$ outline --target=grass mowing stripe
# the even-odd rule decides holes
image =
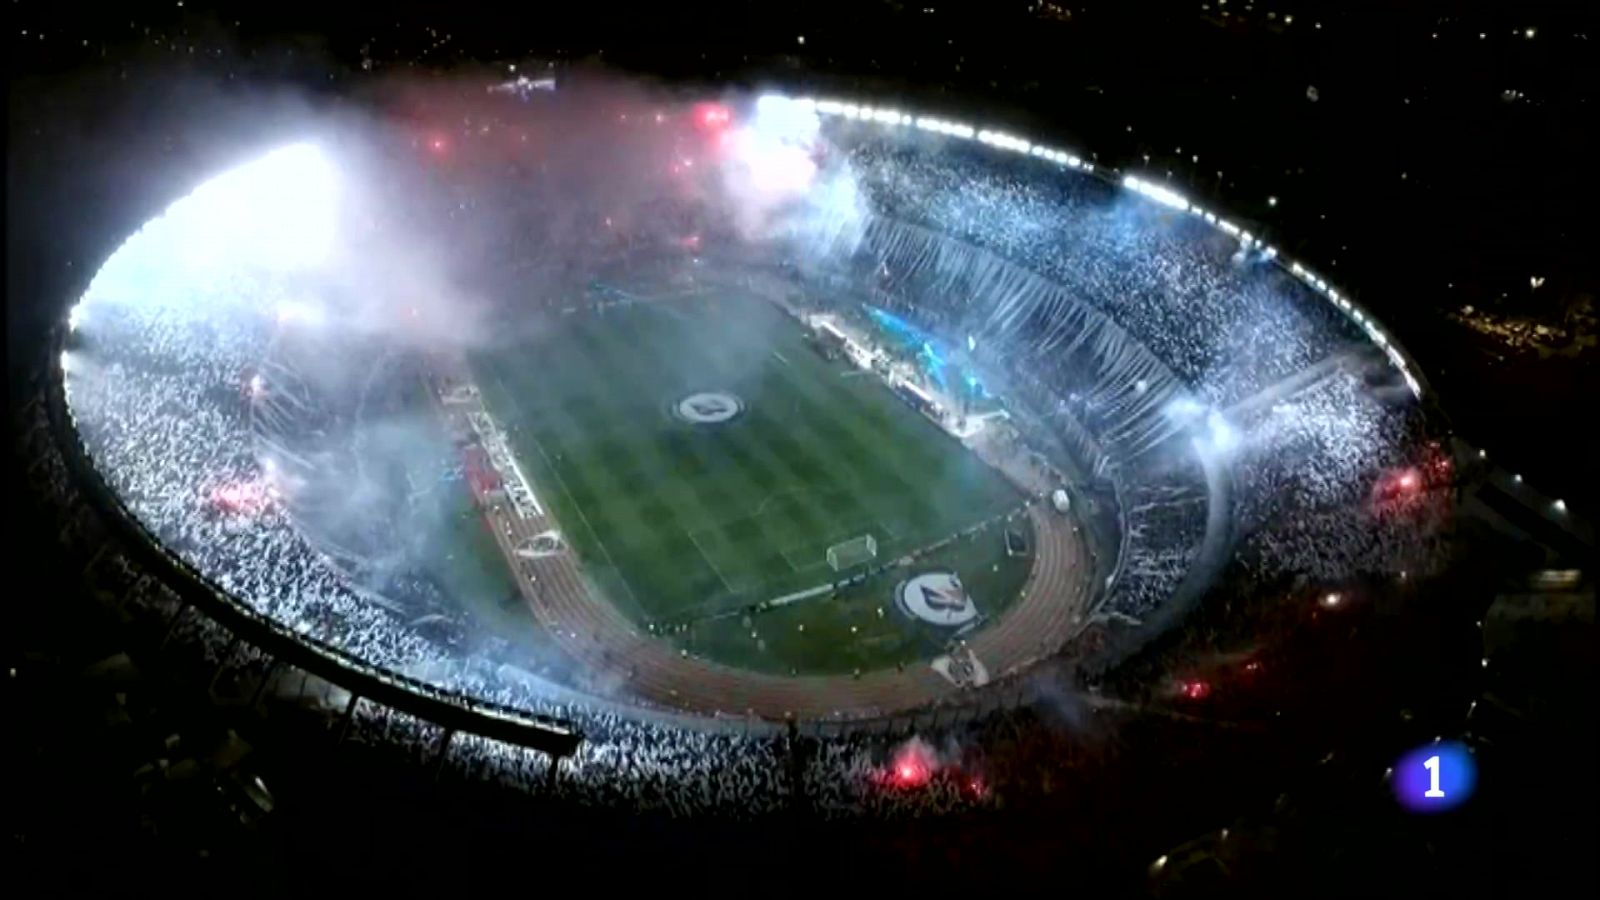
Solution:
[[[594,558],[617,576],[617,599],[630,598],[636,617],[684,621],[824,581],[826,546],[867,532],[878,538],[882,558],[962,529],[1006,494],[968,452],[904,404],[876,379],[844,380],[803,344],[800,326],[762,302],[727,296],[628,306],[568,317],[533,349],[502,353],[494,359],[530,453],[560,492],[559,517],[579,521]],[[878,612],[893,584],[878,581],[741,626],[742,619],[706,619],[670,639],[729,661],[773,672],[798,664],[812,671],[917,658],[937,646],[938,633]],[[723,425],[699,428],[670,417],[670,403],[693,390],[729,390],[749,403],[743,415]],[[975,548],[986,560],[995,551]]]
[[[690,336],[686,332],[698,328],[702,324],[692,319],[674,318],[658,320],[661,330],[652,330],[647,326],[630,322],[626,327],[631,346],[654,358],[656,365],[669,370],[685,368],[678,364],[686,359],[700,363],[706,363],[705,358],[687,357],[678,352]],[[763,430],[746,421],[719,429],[712,435],[717,442],[710,447],[721,452],[749,485],[765,489],[782,483],[772,465],[752,452],[750,436]],[[804,535],[795,535],[793,528],[774,530],[770,521],[748,521],[748,505],[740,509],[742,522],[713,521],[713,529],[724,530],[731,524],[745,525],[763,533],[767,547],[764,555],[777,558],[787,570],[794,567],[793,561],[784,558],[783,547],[808,538]],[[690,533],[700,551],[723,574],[726,581],[734,581],[717,561],[727,559],[722,553],[708,547],[703,539],[704,531]],[[737,379],[737,375],[727,371],[728,357],[724,356],[705,367],[717,370],[714,380],[721,382]],[[820,521],[806,531],[811,535],[822,533]],[[764,393],[756,407],[764,409],[770,405]],[[767,573],[767,581],[787,573]],[[698,380],[713,380],[700,375]],[[762,489],[760,496],[770,492]],[[753,445],[762,448],[763,442]]]
[[[917,518],[952,523],[951,531],[964,526],[974,520],[1012,507],[1022,499],[1012,486],[962,448],[953,447],[954,440],[906,406],[875,378],[853,382],[829,376],[835,368],[808,352],[797,352],[791,364],[798,369],[812,368],[814,376],[799,383],[813,387],[812,396],[820,402],[829,394],[839,399],[838,408],[855,413],[863,426],[878,426],[905,437],[881,449],[893,449],[893,458],[879,461],[916,474],[918,484],[954,489],[926,489],[914,495],[924,503]],[[983,501],[973,510],[974,488]],[[883,515],[886,522],[894,518],[886,508]]]
[[[564,368],[580,373],[584,384],[608,384],[612,387],[579,404],[563,403],[560,414],[562,431],[570,436],[568,445],[582,465],[606,469],[607,481],[624,481],[618,501],[671,491],[680,483],[671,461],[662,458],[653,439],[662,416],[655,403],[647,406],[638,402],[639,386],[647,380],[633,376],[632,367],[628,365],[631,353],[607,337],[585,332],[576,336],[583,352]],[[615,472],[632,473],[635,483],[627,484],[626,477],[611,478]],[[674,497],[674,507],[684,498]]]
[[[763,397],[779,391],[786,407],[792,402],[795,413],[790,419],[795,435],[811,434],[803,443],[816,448],[829,447],[837,478],[855,489],[846,513],[871,512],[879,519],[900,519],[895,508],[906,503],[913,505],[910,519],[927,522],[936,518],[921,493],[898,473],[908,460],[917,472],[917,480],[925,486],[937,484],[925,461],[940,454],[940,449],[920,450],[921,444],[916,438],[931,433],[932,424],[906,418],[917,414],[903,408],[890,407],[879,416],[853,416],[861,407],[860,397],[846,396],[837,404],[822,388],[829,380],[816,377],[821,362],[808,353],[799,358],[806,360],[799,368],[813,371],[775,372],[767,366]],[[761,330],[785,332],[798,341],[794,324],[777,312],[770,312],[783,320]],[[739,304],[724,303],[727,318],[736,319]],[[887,435],[878,427],[881,422],[893,422],[896,427]],[[759,316],[764,311],[762,306],[744,307]],[[879,448],[893,448],[896,457],[891,458]],[[883,392],[882,400],[899,401]]]
[[[750,530],[731,536],[724,526],[732,517],[747,515],[749,499],[794,483],[757,454],[758,446],[749,419],[739,419],[711,429],[695,429],[677,422],[667,438],[668,443],[697,458],[706,470],[723,474],[720,479],[695,481],[707,515],[689,533],[700,551],[729,585],[742,591],[759,590],[769,574],[760,571],[775,554],[783,535],[771,533],[764,523],[752,522]],[[731,379],[720,364],[697,353],[685,355],[678,350],[683,346],[677,318],[645,317],[630,334],[638,359],[668,372],[714,372],[710,376],[682,374],[680,384],[723,383]],[[733,543],[743,548],[731,558],[723,549]],[[710,531],[719,540],[710,544],[701,538]]]
[[[907,407],[882,384],[861,382],[859,399],[878,405],[889,416],[898,415],[904,420],[900,429],[907,439],[896,444],[894,462],[918,474],[918,480],[925,484],[966,488],[962,490],[926,491],[918,495],[927,497],[927,502],[937,508],[938,518],[955,518],[968,522],[1020,502],[1021,496],[1015,489],[934,425]],[[982,509],[976,516],[971,508],[974,489],[983,500]],[[815,384],[837,386],[837,380],[817,378]],[[849,393],[858,393],[853,386]]]
[[[737,503],[737,497],[749,489],[750,474],[718,465],[736,431],[730,428],[718,428],[714,434],[686,426],[660,412],[654,417],[655,427],[645,429],[647,440],[642,441],[638,451],[650,453],[658,462],[664,481],[680,480],[688,468],[690,492],[703,520],[714,521]],[[608,358],[618,360],[618,365],[641,375],[637,381],[653,394],[660,394],[662,383],[674,386],[679,391],[686,391],[694,384],[693,357],[663,346],[657,330],[662,322],[638,321],[644,317],[638,316],[630,323],[618,326]],[[676,397],[675,393],[662,397],[657,409]],[[689,527],[698,527],[702,522],[691,522]]]
[[[736,591],[728,580],[717,567],[713,559],[708,555],[695,537],[694,532],[690,531],[688,534],[689,538],[706,562],[717,574],[722,581],[724,586],[731,594]]]
[[[854,380],[837,378],[837,364],[826,363],[811,352],[797,353],[797,365],[811,370],[803,383],[812,388],[812,396],[819,402],[833,402],[854,419],[862,432],[889,431],[906,432],[911,424],[910,434],[925,437],[933,435],[946,442],[952,439],[935,425],[909,409],[875,377]],[[936,440],[914,440],[896,450],[901,459],[914,458],[918,468],[931,469],[943,474],[946,467],[964,462],[963,455],[945,453]],[[797,350],[805,347],[796,330],[785,336],[797,344]]]
[[[742,420],[718,433],[719,443],[738,469],[763,488],[759,496],[770,496],[775,489],[800,488],[826,478],[832,481],[820,454],[807,454],[807,458],[798,458],[794,450],[798,445],[782,438],[786,427],[773,417],[773,409],[787,408],[789,390],[784,383],[774,380],[757,365],[767,345],[764,341],[759,348],[746,354],[743,367],[731,362],[726,355],[711,362],[719,370],[717,379],[725,383],[751,379],[752,366],[758,382],[753,393],[758,400],[747,409]],[[760,519],[747,523],[767,533],[769,552],[782,556],[782,547],[794,543],[797,533],[814,534],[826,529],[828,521],[838,518],[831,511],[815,504],[806,503],[793,508],[793,520],[785,523],[775,518]],[[680,319],[675,322],[683,332],[678,337],[679,342],[688,338],[699,323]],[[843,484],[834,484],[834,492],[843,494]],[[747,520],[747,508],[741,511],[741,520]]]
[[[807,413],[791,417],[790,422],[802,426],[811,421],[826,423],[829,417],[844,411],[855,402],[825,408],[809,403],[798,391],[804,385],[791,379],[774,377],[771,372],[764,372],[761,408],[746,415],[758,421],[774,406],[788,406],[792,396],[795,410]],[[852,455],[859,469],[861,461],[871,459],[860,440],[851,442],[852,435],[824,424],[811,427],[812,432],[825,431],[829,436],[822,439],[812,438],[802,443],[785,435],[783,429],[774,424],[762,429],[767,434],[766,449],[776,454],[787,451],[792,457],[796,450],[821,457],[821,453],[813,449],[830,444],[835,451],[831,454],[837,461],[839,446],[854,443]],[[863,525],[861,530],[870,530],[884,543],[891,542],[897,533],[892,527],[884,527],[880,519],[884,517],[882,506],[858,499],[857,494],[882,497],[882,489],[872,490],[857,476],[857,490],[841,490],[833,492],[843,499],[827,518],[833,521],[845,520],[870,521],[873,527]],[[794,535],[778,552],[791,567],[795,566],[793,555],[801,550],[815,547],[819,555],[829,542],[818,542],[816,535],[827,533],[824,529],[812,528],[804,535]],[[897,505],[913,494],[910,484],[899,481],[892,502]],[[876,467],[879,481],[892,471],[888,462],[880,462]],[[848,479],[853,473],[848,465],[835,470]],[[870,419],[871,425],[890,420],[886,417]],[[780,403],[767,402],[778,398]]]
[[[638,428],[637,415],[631,432],[641,437],[628,443],[634,459],[659,472],[659,476],[633,490],[622,486],[611,471],[586,453],[574,453],[574,466],[584,469],[606,518],[625,531],[624,548],[610,553],[630,570],[650,572],[650,592],[645,602],[656,615],[692,596],[694,601],[726,591],[733,580],[711,559],[705,559],[710,582],[696,576],[695,560],[704,555],[704,549],[693,546],[690,533],[703,521],[715,516],[703,507],[708,495],[723,489],[703,484],[676,503],[662,503],[658,493],[686,483],[666,457],[659,436],[667,424],[662,413],[651,406],[651,419],[662,422],[658,428]],[[645,367],[636,350],[642,337],[625,326],[634,318],[614,314],[603,332],[587,328],[578,337],[588,372],[583,384],[611,383],[607,397],[638,396],[631,386],[660,386],[662,373]],[[578,434],[591,433],[613,403],[604,400],[580,405],[563,404],[559,417],[567,421],[562,431]],[[699,468],[712,469],[707,460]]]
[[[590,524],[581,504],[576,501],[568,489],[563,477],[545,452],[537,437],[530,428],[528,433],[534,447],[543,461],[546,469],[552,473],[560,488],[566,496],[600,551],[606,558],[611,567],[617,570],[619,581],[628,591],[630,599],[636,607],[640,605],[637,597],[622,572],[610,555],[603,540]],[[503,396],[521,422],[522,416],[515,397],[507,390],[503,381],[496,373],[495,382],[499,387]]]
[[[824,392],[847,392],[839,399],[859,401],[826,405],[835,414],[832,421],[822,419],[815,406],[810,408],[826,441],[836,447],[844,444],[857,463],[868,475],[867,484],[857,484],[865,497],[877,496],[895,505],[907,496],[914,497],[914,519],[947,519],[951,511],[960,514],[963,520],[970,521],[970,510],[933,509],[943,505],[943,494],[958,499],[963,492],[935,491],[926,499],[898,474],[902,468],[911,470],[920,484],[940,484],[950,472],[952,459],[958,468],[963,461],[960,454],[952,454],[935,445],[936,441],[949,441],[949,437],[935,431],[934,426],[904,407],[881,384],[866,385],[867,391],[853,390],[826,378],[813,378],[802,381],[788,380],[790,385],[809,394],[815,403]],[[918,440],[882,441],[882,434],[872,443],[893,448],[895,457],[889,458],[868,444],[868,429],[896,420],[897,429],[903,433],[911,426],[910,434],[919,437],[936,435],[935,441]],[[1016,499],[1008,485],[998,485],[1004,490],[994,490],[995,476],[985,468],[975,473],[979,482],[986,482],[983,507],[1008,506]],[[807,354],[801,357],[813,368],[820,366],[820,361]],[[853,413],[859,414],[853,428],[847,420],[837,421]],[[723,303],[722,309],[740,308],[740,304]],[[882,497],[886,492],[878,483],[887,483],[890,497]],[[745,304],[744,309],[758,310],[762,307]],[[845,468],[843,475],[854,474]]]
[[[831,447],[841,479],[847,480],[855,490],[851,501],[871,511],[881,512],[886,498],[893,498],[914,506],[925,505],[919,493],[894,467],[894,462],[885,454],[872,448],[872,438],[851,430],[829,412],[833,407],[823,405],[802,394],[796,403],[801,415],[794,417],[798,428],[792,429],[798,439],[807,440],[814,446]],[[897,435],[877,435],[876,444],[897,444]],[[934,486],[924,480],[924,490]]]
[[[524,421],[530,438],[587,531],[594,539],[593,546],[615,572],[619,585],[640,611],[658,612],[660,579],[653,577],[648,581],[649,590],[642,592],[633,586],[640,569],[634,558],[641,543],[649,540],[655,532],[635,505],[615,502],[617,497],[627,495],[614,478],[615,473],[594,464],[582,446],[568,443],[583,438],[585,426],[564,407],[550,407],[537,422]],[[597,526],[590,511],[602,516],[603,523]],[[692,574],[690,569],[682,569],[677,573],[681,578]],[[620,537],[622,546],[613,546]]]

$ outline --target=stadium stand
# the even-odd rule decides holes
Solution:
[[[285,288],[259,273],[231,272],[180,285],[160,304],[89,290],[92,330],[64,356],[64,421],[52,421],[49,402],[34,403],[23,437],[31,484],[67,511],[62,540],[85,549],[94,586],[164,646],[185,648],[218,693],[307,709],[352,742],[416,765],[434,765],[579,805],[620,806],[672,816],[754,817],[799,807],[820,816],[915,815],[984,806],[986,797],[950,775],[923,792],[881,790],[887,756],[914,719],[881,734],[670,718],[509,671],[489,652],[448,629],[424,633],[414,621],[454,615],[448,598],[427,583],[394,583],[379,596],[362,587],[274,488],[279,476],[337,471],[337,461],[312,457],[314,442],[270,444],[290,473],[263,466],[256,415],[282,416],[270,433],[312,435],[357,414],[300,383],[283,341]],[[939,333],[977,336],[977,358],[1042,442],[1081,453],[1119,509],[1115,572],[1097,611],[1135,624],[1157,612],[1194,568],[1218,493],[1197,457],[1204,430],[1170,412],[1181,401],[1233,414],[1239,449],[1227,456],[1228,514],[1238,559],[1260,584],[1291,575],[1318,580],[1427,572],[1445,528],[1436,503],[1421,516],[1383,518],[1372,511],[1371,492],[1384,473],[1419,460],[1428,438],[1421,407],[1388,399],[1345,357],[1362,358],[1361,333],[1321,297],[1199,222],[1172,218],[1093,177],[1054,175],[1026,161],[1002,160],[982,148],[935,153],[871,134],[833,135],[874,210],[861,240],[845,254],[830,246],[805,265],[812,290],[839,278],[864,280],[872,300]],[[166,567],[142,562],[98,525],[69,458],[82,453],[128,516],[177,559]],[[229,628],[165,584],[183,566],[245,610]],[[382,345],[342,347],[354,370],[411,374]],[[344,660],[319,671],[281,659],[290,634]],[[583,737],[550,754],[512,732],[540,726]],[[508,259],[567,223],[506,230]],[[1012,704],[997,701],[950,714],[949,721],[1005,722]],[[1277,385],[1333,359],[1320,379],[1277,397]],[[366,666],[365,692],[336,686]],[[514,728],[485,725],[499,714],[528,717]],[[282,634],[249,630],[243,622],[275,622]],[[433,698],[406,709],[408,691]]]

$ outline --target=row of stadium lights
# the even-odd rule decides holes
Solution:
[[[1058,165],[1092,173],[1096,171],[1095,165],[1077,155],[1006,133],[932,117],[915,115],[891,108],[881,108],[833,100],[791,99],[778,95],[766,95],[760,103],[792,102],[809,111],[864,122],[875,122],[891,126],[905,126],[967,140],[1053,162]],[[1124,175],[1122,186],[1155,202],[1178,211],[1195,215],[1239,241],[1245,248],[1260,248],[1265,260],[1277,259],[1278,250],[1231,222],[1195,204],[1171,188],[1131,175]],[[1350,318],[1382,349],[1401,374],[1413,395],[1420,399],[1422,392],[1420,383],[1410,370],[1407,362],[1373,321],[1324,280],[1296,262],[1289,262],[1288,270],[1303,283],[1317,291]]]
[[[1034,157],[1088,173],[1096,172],[1095,165],[1075,154],[1033,142],[1011,134],[929,116],[915,115],[901,110],[826,99],[792,98],[777,94],[767,94],[757,104],[791,103],[816,114],[899,127],[912,127]],[[1399,371],[1412,395],[1420,400],[1423,389],[1401,353],[1371,318],[1321,277],[1291,259],[1286,266],[1291,274],[1337,307],[1383,350],[1393,366]],[[1178,192],[1157,183],[1130,174],[1123,177],[1122,186],[1164,206],[1202,218],[1248,248],[1259,248],[1265,260],[1277,260],[1280,251],[1236,224],[1197,205]],[[1564,514],[1568,507],[1558,498],[1551,506],[1556,513]]]
[[[1066,151],[1048,147],[1002,132],[984,129],[976,129],[969,125],[929,116],[920,116],[890,108],[878,108],[839,101],[802,98],[793,100],[777,95],[767,95],[758,102],[793,102],[803,109],[820,114],[896,126],[906,126],[968,140],[975,140],[988,145],[1029,155],[1088,172],[1094,171],[1094,164]]]

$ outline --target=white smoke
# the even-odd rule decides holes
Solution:
[[[830,163],[821,120],[814,108],[778,95],[765,95],[756,102],[750,119],[728,134],[721,168],[722,182],[731,218],[741,236],[748,240],[834,235],[841,230],[858,234],[868,211],[849,167],[838,161]]]

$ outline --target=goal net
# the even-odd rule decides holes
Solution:
[[[870,534],[865,534],[828,547],[826,553],[827,564],[835,571],[842,571],[871,562],[877,555],[877,546],[875,538]]]

